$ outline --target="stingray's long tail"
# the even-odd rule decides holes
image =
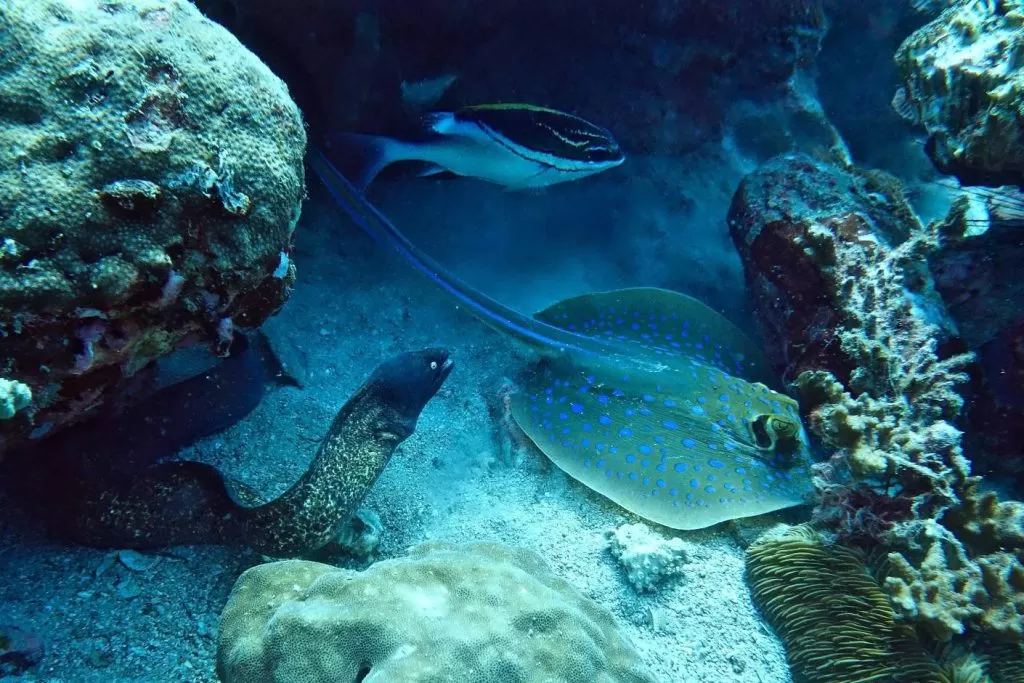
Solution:
[[[309,156],[309,163],[341,208],[365,231],[377,240],[391,247],[415,268],[469,309],[471,313],[492,327],[532,347],[562,352],[597,353],[604,351],[602,341],[569,332],[526,316],[504,305],[471,287],[417,247],[407,238],[353,186],[319,150],[314,150]]]

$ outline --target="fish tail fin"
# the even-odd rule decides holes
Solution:
[[[403,152],[404,144],[390,137],[348,132],[343,132],[330,135],[327,146],[333,152],[332,157],[343,160],[345,166],[352,169],[351,175],[353,182],[360,191],[364,191],[383,169],[395,162],[406,158]]]

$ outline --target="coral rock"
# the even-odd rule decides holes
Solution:
[[[124,0],[117,2],[54,0],[7,0],[0,5],[0,192],[0,374],[31,389],[33,404],[0,424],[0,453],[31,438],[49,434],[122,396],[133,374],[186,341],[214,340],[225,319],[247,327],[258,325],[284,303],[294,280],[294,267],[282,277],[271,276],[290,246],[304,191],[305,134],[302,120],[283,83],[224,29],[206,19],[186,0]]]
[[[967,476],[968,465],[960,450],[960,434],[949,422],[959,415],[963,402],[954,387],[967,379],[961,371],[970,356],[939,357],[940,344],[950,333],[943,303],[935,292],[923,259],[936,242],[911,211],[896,180],[884,174],[837,167],[798,154],[774,158],[742,181],[729,211],[729,228],[741,255],[753,306],[776,362],[801,391],[801,409],[808,412],[811,431],[837,451],[837,463],[882,495],[903,494],[917,497],[915,512],[924,516],[958,501],[952,487]]]
[[[999,0],[982,2],[957,2],[931,22],[907,38],[896,53],[896,63],[903,83],[897,97],[900,101],[899,113],[913,122],[922,125],[930,135],[926,148],[935,165],[942,171],[955,174],[966,184],[995,185],[1024,185],[1024,71],[1020,67],[1020,58],[1024,50],[1024,3],[1020,0]]]
[[[501,681],[603,681],[609,683],[653,683],[653,678],[644,671],[633,649],[618,633],[610,613],[588,601],[565,582],[555,577],[536,554],[489,543],[460,547],[433,542],[412,549],[408,557],[378,562],[360,573],[308,561],[273,562],[247,570],[238,580],[222,613],[216,670],[224,683],[308,683],[368,680],[497,683]]]

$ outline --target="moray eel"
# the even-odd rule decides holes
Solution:
[[[151,466],[140,472],[92,484],[92,491],[81,491],[61,507],[60,531],[82,544],[101,547],[144,548],[200,543],[245,544],[267,555],[279,557],[309,554],[332,541],[339,526],[348,520],[389,461],[397,446],[413,433],[421,411],[440,388],[454,367],[446,349],[434,348],[398,355],[380,365],[339,410],[308,469],[286,492],[266,503],[250,488],[225,478],[211,465],[188,461],[170,461]]]

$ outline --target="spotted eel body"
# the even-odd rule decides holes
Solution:
[[[244,544],[270,556],[294,556],[316,551],[333,539],[337,528],[348,520],[389,461],[397,446],[413,433],[419,414],[447,378],[453,366],[445,349],[428,349],[397,356],[380,365],[338,412],[307,471],[282,495],[266,503],[250,488],[224,478],[214,467],[199,462],[177,461],[155,465],[139,475],[108,482],[79,498],[74,509],[62,512],[64,532],[85,545],[111,547],[148,548],[180,544],[207,543]]]

